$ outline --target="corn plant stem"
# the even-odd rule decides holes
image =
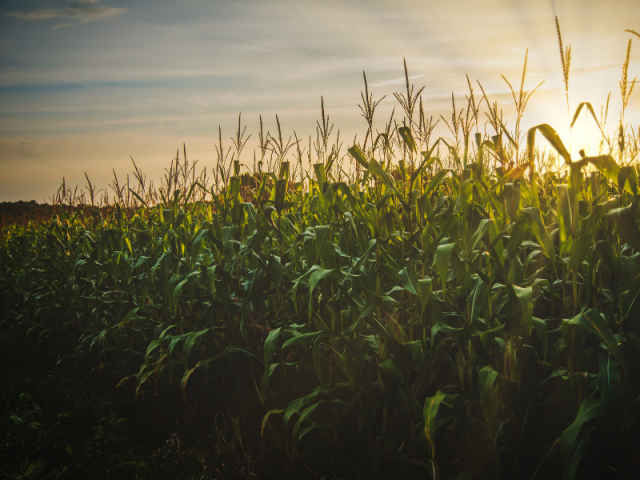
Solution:
[[[573,270],[572,275],[573,299],[573,309],[575,314],[579,313],[578,312],[578,282],[577,284],[578,276],[578,272]]]

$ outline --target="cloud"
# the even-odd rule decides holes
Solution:
[[[19,137],[14,139],[4,138],[0,138],[0,152],[3,158],[16,158],[23,157],[21,158],[39,159],[43,152],[43,147],[41,143],[36,141],[26,140]]]
[[[393,85],[402,84],[406,82],[406,78],[404,77],[394,79],[390,80],[382,81],[371,82],[370,85],[375,86],[382,86]],[[422,77],[424,75],[417,75],[413,76],[409,76],[409,80],[411,80]]]
[[[129,10],[125,8],[116,8],[99,5],[100,0],[75,0],[70,3],[69,8],[59,9],[40,9],[28,12],[24,12],[18,11],[6,13],[7,16],[13,17],[22,20],[43,20],[57,18],[75,19],[82,23],[100,20],[126,13]],[[53,28],[61,28],[72,25],[68,23],[60,23]]]
[[[60,23],[53,26],[52,29],[58,29],[67,27],[75,25],[72,23],[62,22],[64,23]]]

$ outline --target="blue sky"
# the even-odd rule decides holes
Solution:
[[[618,82],[629,36],[625,29],[640,30],[640,4],[637,0],[587,1],[494,0],[486,1],[298,1],[102,0],[4,0],[0,10],[0,200],[43,200],[55,191],[63,176],[72,184],[84,184],[84,171],[102,188],[109,182],[114,168],[121,176],[131,171],[130,155],[157,182],[178,147],[185,141],[190,158],[209,168],[214,164],[218,126],[222,127],[224,143],[229,145],[240,110],[252,136],[242,160],[251,163],[260,113],[267,129],[274,131],[277,113],[285,134],[313,135],[320,110],[320,95],[324,96],[326,109],[345,142],[366,129],[358,107],[364,69],[375,97],[388,96],[379,107],[375,126],[381,129],[395,103],[393,91],[403,91],[403,56],[416,87],[425,86],[423,97],[428,116],[449,116],[452,91],[462,104],[467,91],[465,75],[482,83],[492,100],[498,100],[507,120],[512,119],[513,105],[501,73],[517,85],[527,47],[530,59],[525,89],[546,82],[533,97],[524,118],[525,126],[548,122],[563,130],[567,119],[554,19],[559,16],[565,44],[572,44],[571,106],[589,100],[598,109],[612,91],[611,110],[616,116],[620,106]],[[637,129],[640,122],[640,87],[631,99],[627,118]],[[640,39],[635,38],[629,75],[640,77]],[[576,128],[591,132],[589,122],[581,119]]]

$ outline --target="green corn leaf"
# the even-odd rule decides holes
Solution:
[[[171,337],[167,337],[167,339],[171,339],[169,346],[167,349],[167,354],[170,356],[175,348],[178,344],[181,341],[185,340],[189,337],[190,333],[187,333],[183,334]]]
[[[362,267],[368,259],[369,257],[375,249],[376,244],[375,240],[371,240],[367,249],[360,259],[359,258],[352,270],[352,274],[353,273],[359,272]]]
[[[627,316],[632,314],[638,308],[637,303],[640,296],[640,278],[637,277],[633,282],[623,299],[622,305],[623,311]]]
[[[420,303],[421,313],[421,318],[424,313],[432,291],[432,280],[430,277],[426,277],[423,279],[419,279],[417,283],[419,288],[417,290]]]
[[[394,377],[400,382],[400,386],[404,384],[404,375],[396,363],[392,359],[388,359],[379,364],[378,367],[389,376]]]
[[[476,231],[471,238],[469,245],[469,251],[473,252],[473,251],[478,243],[489,231],[491,225],[492,219],[482,219]]]
[[[216,294],[215,281],[215,273],[216,265],[207,268],[207,274],[209,281],[211,294],[214,299],[215,299]]]
[[[484,302],[485,292],[485,285],[481,278],[477,276],[474,276],[472,285],[471,290],[471,309],[469,313],[469,324],[472,325],[474,324],[478,317],[482,308]]]
[[[274,193],[275,191],[274,198],[274,204],[276,211],[280,214],[282,210],[283,210],[285,206],[285,202],[287,186],[287,179],[280,179],[275,182]]]
[[[435,174],[425,190],[425,195],[427,195],[434,189],[439,185],[444,178],[451,170],[446,170],[442,169],[444,170],[440,170]]]
[[[188,370],[184,373],[180,383],[183,396],[186,403],[186,391],[185,393],[187,383],[189,379],[196,370],[199,370],[201,374],[201,378],[205,377],[212,363],[217,359],[212,358],[211,359],[203,360],[198,361],[196,366]]]
[[[329,174],[330,174],[331,168],[333,165],[337,157],[336,153],[335,151],[330,153],[325,166],[325,171]]]
[[[308,311],[309,319],[311,319],[313,308],[313,292],[318,283],[323,279],[333,274],[337,270],[333,269],[328,269],[318,268],[314,270],[309,279],[309,304]]]
[[[451,156],[454,160],[457,167],[462,169],[465,167],[462,163],[459,156],[457,149],[452,145],[448,143],[445,139],[441,139],[442,143],[444,143],[447,147]]]
[[[386,187],[392,191],[403,205],[408,208],[403,196],[397,189],[391,177],[387,174],[379,163],[378,163],[373,157],[369,163],[368,172],[372,175],[380,179]]]
[[[139,306],[129,311],[121,321],[118,326],[118,330],[129,322],[139,310]]]
[[[263,176],[260,183],[256,197],[258,201],[262,200],[265,191],[267,186],[267,182],[271,176],[267,175],[263,175]]]
[[[190,252],[190,258],[191,264],[195,264],[198,255],[201,248],[204,237],[209,233],[208,229],[201,229],[193,240],[191,245]]]
[[[187,283],[189,279],[185,279],[183,280],[177,284],[172,293],[171,302],[170,304],[174,313],[177,311],[178,306],[181,292],[183,288]]]
[[[237,201],[241,201],[240,193],[241,185],[241,181],[238,176],[230,177],[229,184],[229,192],[230,198]]]
[[[415,287],[414,282],[410,277],[410,275],[406,268],[404,268],[398,272],[400,277],[402,287],[410,293],[417,296],[418,294]]]
[[[266,273],[268,274],[270,280],[273,285],[280,285],[283,275],[283,267],[280,258],[274,255],[271,255],[266,269]],[[247,299],[253,299],[258,293],[258,288],[252,288],[259,283],[258,282],[263,270],[257,270],[253,277],[259,279],[252,281],[251,285],[251,289],[247,295]]]
[[[532,287],[523,288],[513,285],[512,287],[515,295],[517,298],[521,309],[523,313],[522,319],[522,323],[528,327],[530,327],[532,322],[533,308],[533,292]]]
[[[560,239],[560,256],[564,256],[570,249],[572,241],[573,222],[572,217],[572,212],[569,195],[568,186],[563,184],[564,185],[556,185],[558,203],[557,212],[558,223]]]
[[[627,184],[634,196],[637,197],[638,193],[638,182],[636,170],[633,166],[626,166],[620,168],[618,175],[618,188],[621,193],[627,185]]]
[[[351,155],[363,168],[368,169],[369,165],[364,154],[358,146],[353,146],[348,149],[348,151]]]
[[[302,437],[302,433],[300,429],[303,422],[307,420],[320,405],[326,402],[325,400],[320,400],[312,405],[308,406],[301,412],[299,417],[295,425],[292,433],[293,447],[294,453],[297,448],[297,444]],[[308,431],[308,430],[303,432],[305,435]],[[315,427],[315,425],[312,426]]]
[[[158,339],[161,342],[165,337],[170,338],[170,336],[168,336],[169,331],[175,328],[177,326],[175,325],[170,325],[162,331]]]
[[[300,282],[307,282],[308,285],[308,279],[314,271],[320,268],[322,268],[317,265],[313,265],[311,268],[300,277],[293,282],[293,286],[291,290],[292,300],[297,313],[298,310],[297,303],[297,290]]]
[[[186,204],[188,203],[191,197],[196,186],[196,185],[194,182],[190,187],[185,197],[184,202]]]
[[[587,102],[583,102],[578,105],[574,114],[573,119],[571,123],[571,128],[573,127],[576,122],[583,107],[586,107],[589,112],[590,112],[592,117],[598,126],[599,129],[602,130],[597,118],[597,117],[591,104],[591,103]]]
[[[571,453],[570,457],[565,465],[565,478],[569,480],[573,480],[577,472],[577,468],[579,463],[582,459],[587,454],[588,448],[590,441],[590,435],[588,432],[582,439],[579,444],[575,447]]]
[[[463,216],[463,218],[467,218],[469,213],[473,196],[473,179],[466,179],[462,184],[460,191],[460,195],[459,199],[460,205],[460,210]]]
[[[626,362],[619,347],[618,341],[609,327],[606,321],[600,313],[596,309],[592,309],[579,314],[568,321],[571,324],[575,324],[580,326],[587,331],[598,336],[620,365],[624,370],[626,367]]]
[[[505,329],[507,324],[505,323],[494,328],[481,333],[480,338],[482,345],[485,351],[489,352],[491,347],[492,342],[497,338],[499,333],[503,332]]]
[[[436,249],[435,259],[435,264],[436,270],[440,278],[442,289],[445,290],[446,288],[447,279],[449,274],[449,268],[451,260],[451,255],[455,244],[449,243],[451,244],[439,245]]]
[[[345,357],[341,354],[334,348],[330,347],[334,355],[337,364],[340,369],[346,377],[351,385],[351,386],[354,391],[357,389],[357,384],[356,375],[354,369],[349,366],[346,361]]]
[[[316,205],[318,206],[318,213],[329,220],[333,214],[333,210],[336,205],[336,201],[340,205],[340,197],[336,195],[336,189],[330,187],[326,188],[323,194],[318,196],[318,201]]]
[[[423,345],[421,340],[414,340],[406,343],[412,356],[414,362],[420,371],[423,375],[426,371],[424,358],[423,353]]]
[[[543,361],[546,362],[546,358],[548,349],[548,331],[547,324],[541,319],[533,317],[532,320],[532,324],[534,328],[541,343],[543,350]]]
[[[539,131],[549,142],[552,146],[563,158],[568,165],[572,163],[570,155],[568,151],[554,129],[547,124],[541,124],[528,130],[527,137],[527,149],[529,157],[529,162],[532,166],[534,164],[535,144],[535,137],[536,131]]]
[[[313,341],[317,337],[319,336],[321,332],[311,332],[303,334],[297,335],[287,340],[283,343],[282,348],[290,348],[296,346],[300,344],[305,344],[309,341]]]
[[[571,249],[571,254],[568,268],[571,271],[578,271],[579,267],[587,256],[588,253],[594,242],[594,235],[596,234],[598,226],[598,221],[604,217],[606,213],[604,208],[599,205],[581,222],[581,230],[580,234],[573,243]]]
[[[185,342],[183,348],[183,360],[186,368],[187,367],[189,355],[192,349],[202,338],[205,335],[209,332],[209,328],[203,330],[197,331],[190,333]]]
[[[599,371],[597,379],[600,390],[600,396],[605,413],[610,423],[614,425],[618,423],[618,411],[620,406],[621,396],[621,383],[619,365],[612,356],[610,352],[605,352],[599,351]]]
[[[264,371],[261,387],[261,392],[262,402],[266,401],[266,396],[270,374],[271,374],[271,362],[277,343],[280,332],[280,328],[278,328],[269,332],[269,333],[264,343],[264,359],[265,373]]]
[[[288,184],[290,172],[290,162],[282,162],[280,166],[280,169],[278,177],[281,180],[285,180]]]
[[[238,353],[241,353],[242,355],[256,359],[259,363],[263,363],[262,359],[253,352],[250,350],[245,348],[231,347],[226,347],[224,353],[226,355]]]
[[[135,192],[130,188],[129,189],[130,193],[133,194],[138,201],[147,208],[149,208],[146,202]]]
[[[416,145],[413,136],[409,127],[399,127],[398,132],[402,137],[404,142],[411,151],[415,153],[417,152]]]
[[[489,364],[481,369],[478,374],[478,380],[480,392],[480,403],[485,421],[485,426],[489,440],[493,446],[495,441],[497,430],[496,421],[497,409],[499,406],[500,397],[497,393],[497,388],[494,386],[499,375]]]
[[[420,163],[419,167],[415,169],[410,178],[410,184],[413,188],[414,183],[418,177],[422,172],[436,161],[436,158],[431,157],[431,154],[437,145],[437,141],[428,152],[421,152],[424,160]]]
[[[504,187],[504,193],[506,201],[507,214],[512,221],[516,221],[516,216],[520,209],[520,204],[521,192],[519,183],[507,183]]]
[[[516,221],[512,229],[507,246],[507,250],[506,254],[511,261],[513,261],[519,252],[521,246],[527,232],[529,228],[529,223],[526,217],[521,215],[520,221]],[[512,280],[510,274],[508,279],[511,283]]]
[[[358,318],[357,323],[363,320],[373,328],[378,334],[382,339],[386,340],[393,341],[394,339],[393,335],[381,324],[379,320],[372,315],[373,313],[381,302],[376,302],[376,300],[369,300],[363,308]]]
[[[610,220],[616,223],[618,233],[620,236],[622,241],[634,248],[636,252],[640,251],[640,231],[633,211],[633,207],[625,207],[611,210],[606,216]]]
[[[162,213],[163,221],[168,224],[172,226],[174,224],[175,220],[175,214],[173,209],[164,209]]]
[[[587,397],[583,400],[576,417],[573,423],[566,429],[562,433],[560,438],[559,447],[560,451],[566,462],[571,462],[571,454],[576,446],[575,443],[583,424],[592,419],[605,414],[600,399],[591,397]]]
[[[182,378],[180,383],[183,396],[185,402],[187,401],[186,396],[186,391],[185,393],[187,383],[189,379],[191,376],[199,366],[200,365],[198,365],[194,367],[185,371]]]
[[[439,390],[433,397],[429,397],[425,399],[423,413],[425,435],[431,448],[431,457],[435,458],[436,449],[435,448],[435,434],[437,429],[441,424],[437,422],[436,418],[441,402],[446,399],[446,394],[445,394]]]
[[[279,414],[286,410],[284,409],[270,409],[265,415],[262,420],[261,425],[261,435],[263,438],[264,434],[264,430],[266,425],[267,425],[269,417],[273,414]]]
[[[150,357],[153,351],[159,346],[160,346],[160,341],[158,340],[152,340],[149,344],[146,351],[145,356],[145,362],[147,366],[147,369],[150,369]],[[95,338],[94,341],[95,343]],[[93,347],[93,342],[92,345]]]
[[[449,325],[445,324],[441,322],[437,322],[431,329],[431,335],[430,339],[431,343],[431,350],[433,350],[434,344],[437,334],[441,332],[450,337],[453,341],[457,343],[459,347],[464,348],[465,341],[469,340],[471,338],[468,334],[464,329],[460,328],[455,328]]]
[[[551,260],[554,269],[555,271],[555,248],[553,242],[553,240],[547,231],[538,208],[531,207],[527,208],[523,208],[518,214],[517,222],[525,222],[540,244],[542,246],[545,256]]]
[[[292,400],[289,404],[283,417],[283,420],[285,431],[287,431],[289,421],[293,414],[299,412],[302,407],[303,407],[312,401],[323,391],[321,387],[318,387],[311,393],[303,397]]]
[[[327,182],[327,180],[324,165],[321,163],[317,163],[313,165],[313,166],[316,177],[317,182],[322,186],[323,184]]]
[[[619,177],[620,167],[611,155],[600,155],[602,156],[586,157],[577,162],[580,166],[584,166],[591,162],[600,172],[604,174],[606,178],[617,186]],[[630,186],[627,186],[629,192],[631,193]]]
[[[389,140],[389,136],[385,133],[384,132],[378,134],[374,142],[374,144],[372,150],[376,150],[381,139],[383,140],[383,145],[386,150],[391,150],[391,146]]]
[[[315,227],[316,239],[316,254],[321,259],[323,268],[326,269],[334,269],[336,265],[335,254],[332,243],[331,232],[331,227],[328,225],[320,225]]]

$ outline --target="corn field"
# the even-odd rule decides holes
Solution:
[[[197,175],[195,165],[177,154],[159,188],[152,187],[136,165],[133,182],[112,186],[114,194],[98,202],[93,184],[81,198],[63,185],[54,202],[85,205],[43,221],[4,227],[0,241],[2,327],[39,338],[46,345],[68,345],[62,364],[83,364],[119,374],[119,388],[130,388],[136,398],[151,396],[171,384],[189,404],[206,387],[224,397],[242,382],[263,439],[295,461],[325,456],[323,461],[355,463],[369,479],[393,469],[436,478],[584,478],[595,471],[613,478],[637,478],[640,468],[640,250],[637,133],[622,119],[612,139],[590,103],[579,104],[574,114],[588,113],[602,130],[601,155],[573,158],[555,130],[545,123],[521,132],[518,123],[532,92],[523,91],[526,63],[519,91],[512,90],[519,114],[515,130],[507,130],[497,106],[484,93],[477,103],[470,82],[466,106],[445,120],[454,140],[432,139],[433,125],[407,75],[406,92],[396,94],[404,117],[373,133],[373,119],[376,105],[366,83],[360,108],[368,126],[364,140],[342,150],[342,141],[329,142],[332,127],[323,107],[315,142],[283,137],[279,121],[276,135],[259,133],[260,147],[251,173],[241,173],[241,153],[247,139],[240,120],[232,148],[224,149],[220,132],[217,167]],[[634,83],[626,81],[622,97],[628,102]],[[542,149],[541,137],[552,146],[552,156]],[[481,133],[484,113],[492,133]]]

